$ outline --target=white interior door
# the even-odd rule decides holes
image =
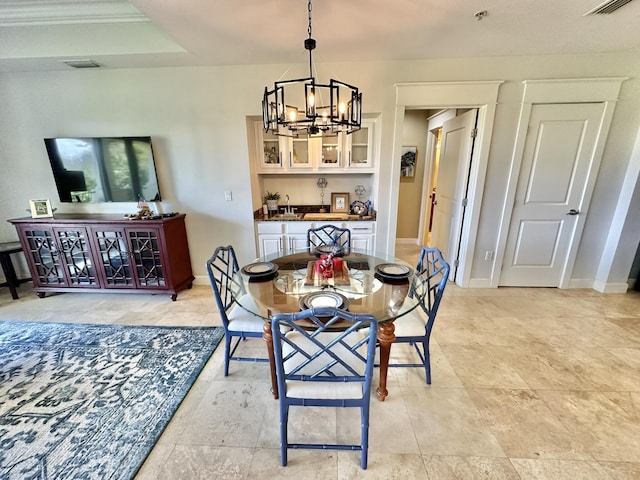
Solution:
[[[433,216],[431,239],[431,246],[437,247],[451,266],[450,280],[455,280],[458,254],[464,209],[473,144],[473,138],[472,133],[475,127],[477,110],[471,110],[443,123],[437,180],[436,199]]]
[[[532,106],[514,204],[506,246],[500,285],[505,286],[526,286],[559,287],[571,248],[577,248],[579,240],[575,234],[586,191],[587,179],[592,165],[604,109],[604,103],[586,103],[582,104],[536,104]]]

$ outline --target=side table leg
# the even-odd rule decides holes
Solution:
[[[386,387],[391,344],[395,341],[395,336],[394,334],[395,328],[393,320],[379,325],[378,336],[380,347],[380,355],[379,386],[376,391],[379,400],[384,401],[388,394],[388,391]]]
[[[0,264],[4,274],[6,281],[7,285],[9,288],[11,295],[14,300],[19,298],[17,291],[17,287],[19,284],[10,256],[10,253],[6,252],[0,253]]]
[[[275,359],[273,345],[273,341],[271,327],[271,323],[269,320],[265,320],[263,328],[263,339],[266,343],[267,351],[269,360],[271,381],[271,391],[276,401],[279,397],[278,393],[277,378],[275,364]]]

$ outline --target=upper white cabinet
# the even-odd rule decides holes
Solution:
[[[375,163],[375,120],[363,119],[361,130],[350,134],[303,136],[295,138],[284,135],[274,135],[271,131],[264,132],[261,121],[255,121],[254,128],[257,150],[256,154],[258,174],[280,173],[303,173],[310,172],[337,173],[374,173]]]
[[[344,148],[346,159],[346,166],[351,169],[357,169],[361,171],[368,169],[373,170],[374,164],[373,160],[374,150],[374,143],[373,139],[374,129],[374,122],[363,120],[361,129],[351,134],[346,136]]]

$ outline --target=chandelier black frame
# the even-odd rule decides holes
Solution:
[[[262,104],[263,118],[263,126],[266,133],[270,130],[275,134],[296,137],[302,132],[312,135],[318,134],[329,135],[343,132],[349,134],[361,129],[362,105],[362,95],[356,87],[331,78],[329,84],[321,84],[316,82],[313,72],[312,52],[316,46],[316,41],[311,37],[312,29],[311,17],[312,5],[308,0],[308,37],[304,42],[304,47],[309,53],[309,77],[305,78],[275,82],[273,91],[265,87]],[[299,107],[285,103],[290,96],[287,92],[293,91],[297,87],[304,91],[305,107]],[[329,99],[329,105],[324,101]]]

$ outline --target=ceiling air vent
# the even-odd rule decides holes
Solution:
[[[631,2],[633,0],[608,0],[600,5],[584,14],[584,16],[591,15],[599,15],[610,14],[616,11]]]
[[[84,59],[80,60],[64,60],[61,62],[73,68],[81,69],[88,68],[99,68],[102,66],[95,61],[88,59]]]

